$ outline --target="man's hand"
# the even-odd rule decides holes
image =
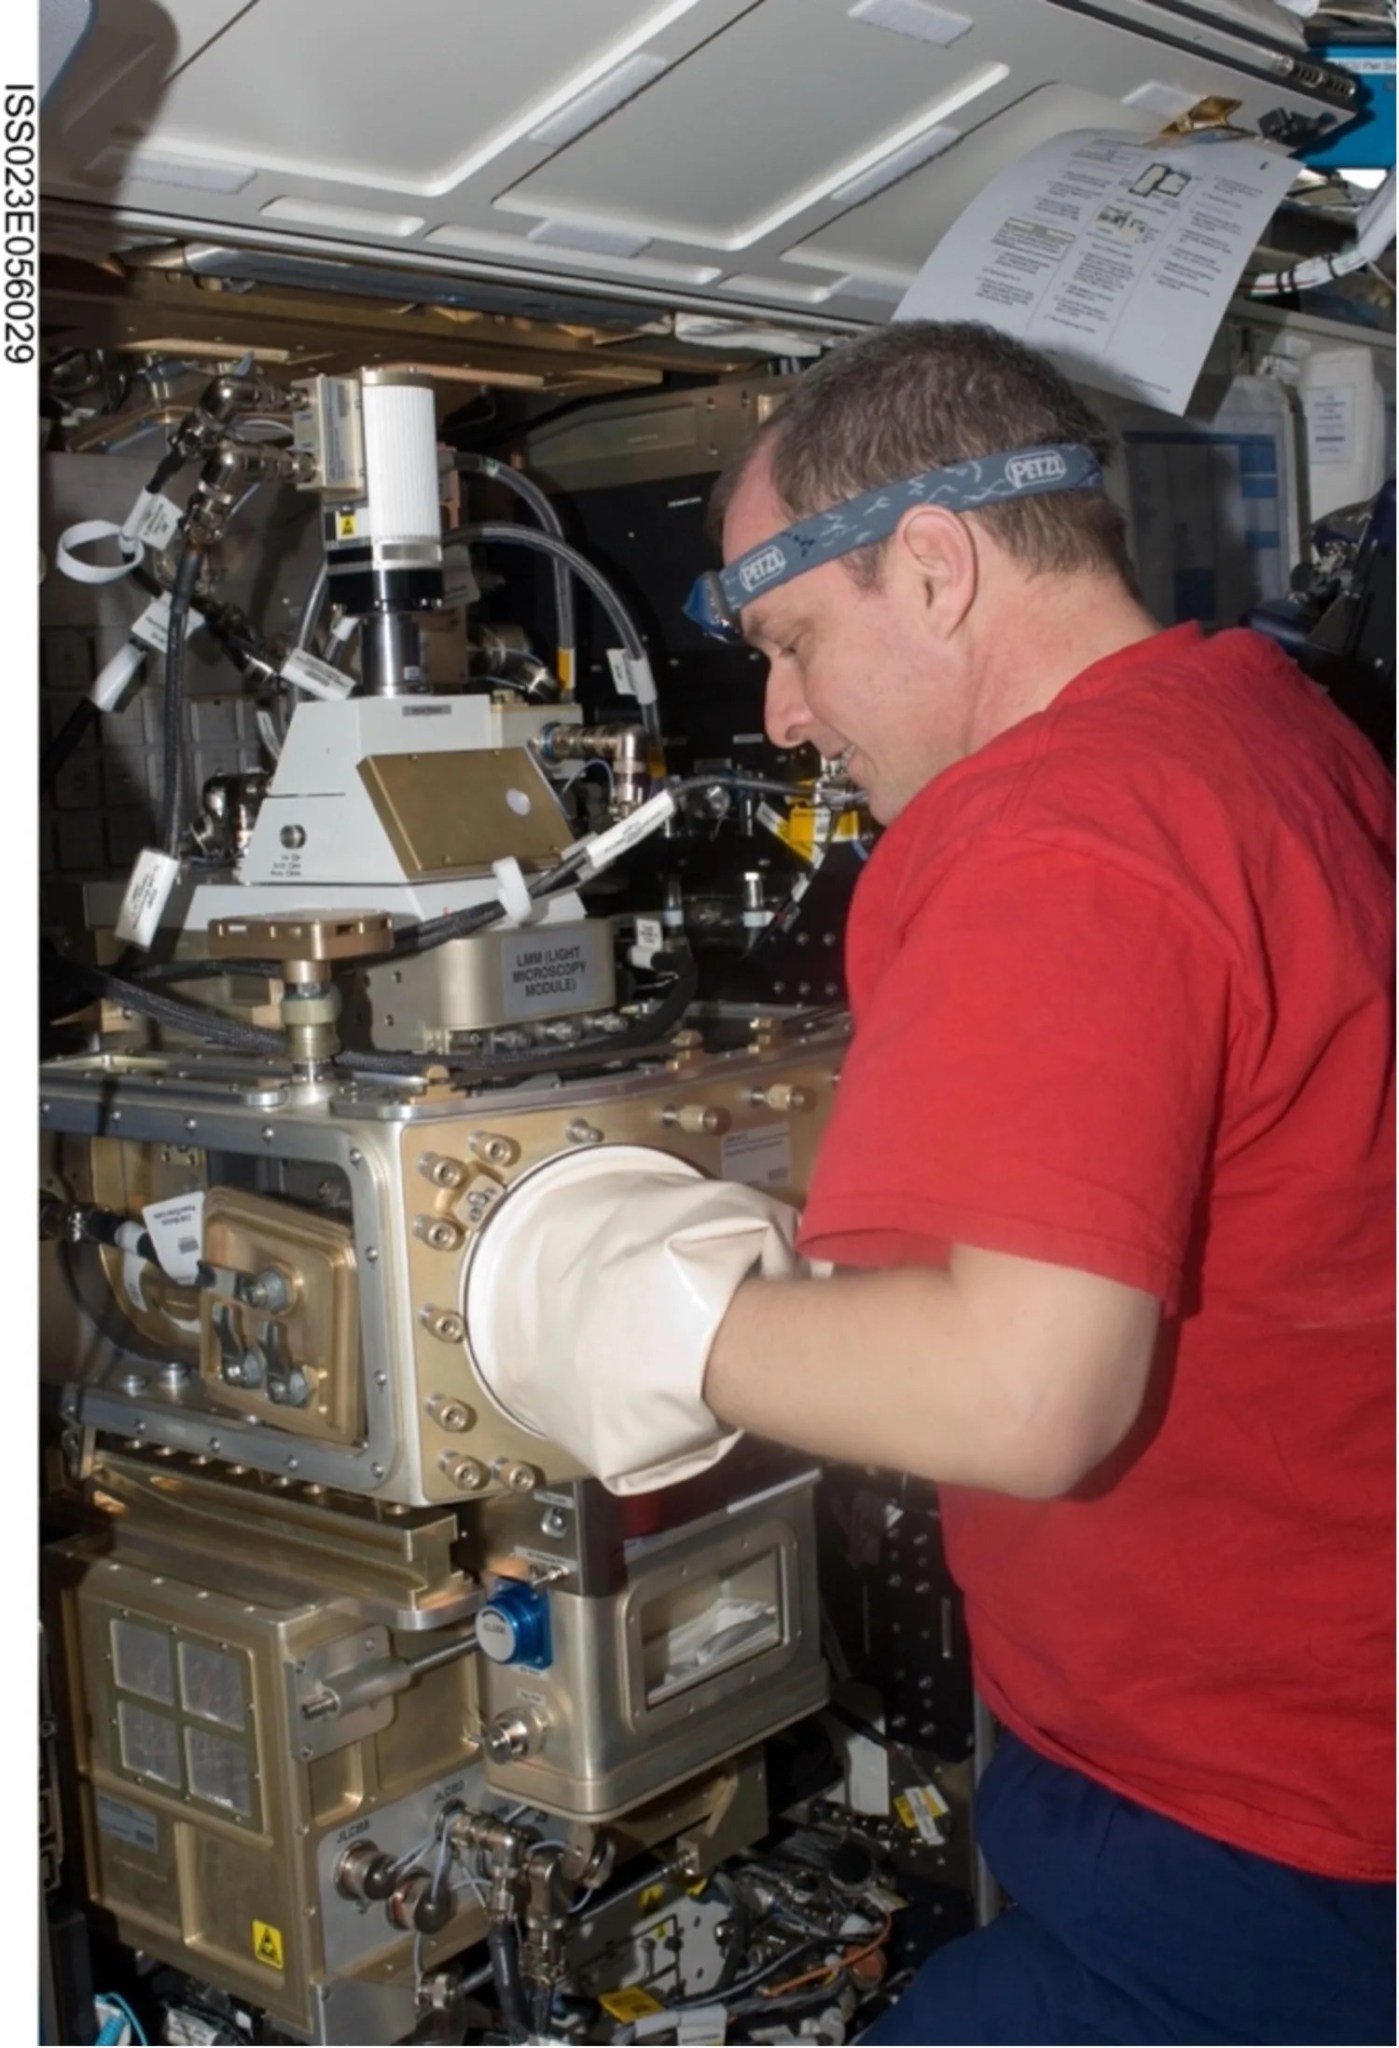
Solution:
[[[549,1161],[506,1195],[485,1227],[469,1268],[466,1305],[468,1340],[479,1371],[496,1404],[527,1430],[553,1440],[616,1492],[642,1491],[677,1482],[714,1463],[738,1438],[715,1420],[700,1391],[710,1346],[735,1292],[751,1273],[787,1277],[805,1269],[793,1247],[796,1211],[746,1185],[708,1180],[685,1162],[643,1147],[605,1146]]]

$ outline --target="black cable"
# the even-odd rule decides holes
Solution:
[[[513,1925],[493,1925],[488,1929],[486,1940],[496,1994],[511,2043],[526,2043],[530,2037],[530,2019],[520,1972],[517,1936]]]
[[[186,541],[182,547],[171,597],[165,660],[163,735],[164,754],[161,823],[161,841],[165,852],[178,860],[184,833],[185,761],[184,732],[184,652],[189,610],[203,557]]]
[[[165,485],[184,466],[186,458],[172,445],[161,459],[149,482],[146,487],[147,491],[153,495],[162,491]]]
[[[712,1992],[716,2000],[725,1997],[736,1980],[751,1933],[753,1916],[751,1909],[736,1889],[719,1870],[711,1873],[710,1884],[729,1909],[728,1928],[724,1960]]]
[[[816,1947],[830,1948],[838,1944],[840,1937],[825,1934],[810,1937],[785,1950],[782,1954],[737,1980],[729,1987],[725,1998],[730,2001],[741,1996],[792,1964],[797,1958]],[[666,2006],[667,2012],[682,2012],[703,2007],[716,2001],[713,1990],[687,1998],[669,2001]]]
[[[198,1033],[211,1041],[240,1051],[285,1058],[287,1046],[280,1032],[247,1025],[196,1005],[163,995],[154,990],[77,961],[65,960],[64,966],[79,982],[124,1007],[173,1029]]]
[[[41,755],[40,770],[40,790],[43,794],[50,788],[71,755],[97,721],[98,709],[90,697],[85,696],[78,702]]]

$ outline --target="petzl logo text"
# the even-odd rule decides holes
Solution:
[[[1014,489],[1022,489],[1032,483],[1046,483],[1059,480],[1067,474],[1067,465],[1062,455],[1055,450],[1017,456],[1008,461],[1006,467],[1007,478]]]
[[[765,549],[741,565],[738,572],[740,582],[747,593],[751,593],[780,575],[787,565],[787,558],[781,549],[774,546]]]

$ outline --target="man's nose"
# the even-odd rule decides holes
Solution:
[[[775,664],[769,671],[765,692],[764,720],[766,735],[774,745],[784,748],[800,745],[807,737],[811,719],[799,685],[792,677],[781,673],[782,664]]]

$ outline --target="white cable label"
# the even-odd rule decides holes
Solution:
[[[636,921],[635,934],[636,947],[644,953],[653,953],[662,949],[665,943],[665,934],[660,919],[651,917],[638,917]]]
[[[171,598],[167,592],[153,601],[131,626],[131,637],[145,647],[163,655],[167,651],[171,616]]]
[[[120,532],[123,541],[137,540],[146,543],[156,552],[162,551],[179,528],[183,515],[180,509],[162,494],[142,489]]]
[[[172,603],[170,593],[164,593],[153,601],[131,626],[131,637],[154,652],[164,655],[168,650]],[[203,616],[191,606],[187,613],[187,635],[197,631],[204,623]]]
[[[180,863],[162,850],[146,848],[137,856],[115,925],[115,936],[122,942],[148,949],[154,938],[166,905],[180,872]]]
[[[145,1206],[142,1214],[162,1270],[176,1283],[187,1284],[197,1279],[202,1256],[205,1191],[197,1190]]]
[[[636,693],[631,664],[624,650],[620,648],[607,648],[606,657],[614,688],[619,695],[635,699]]]
[[[348,697],[354,686],[354,678],[343,671],[301,650],[295,650],[285,658],[279,671],[281,678],[309,694],[327,701],[340,701]]]
[[[640,704],[655,704],[657,700],[657,690],[649,658],[644,654],[635,658],[627,657],[627,665],[632,687],[630,693]]]
[[[675,812],[675,798],[670,790],[663,790],[650,798],[627,817],[593,837],[588,844],[585,872],[590,875],[596,873],[646,838],[665,823]]]

